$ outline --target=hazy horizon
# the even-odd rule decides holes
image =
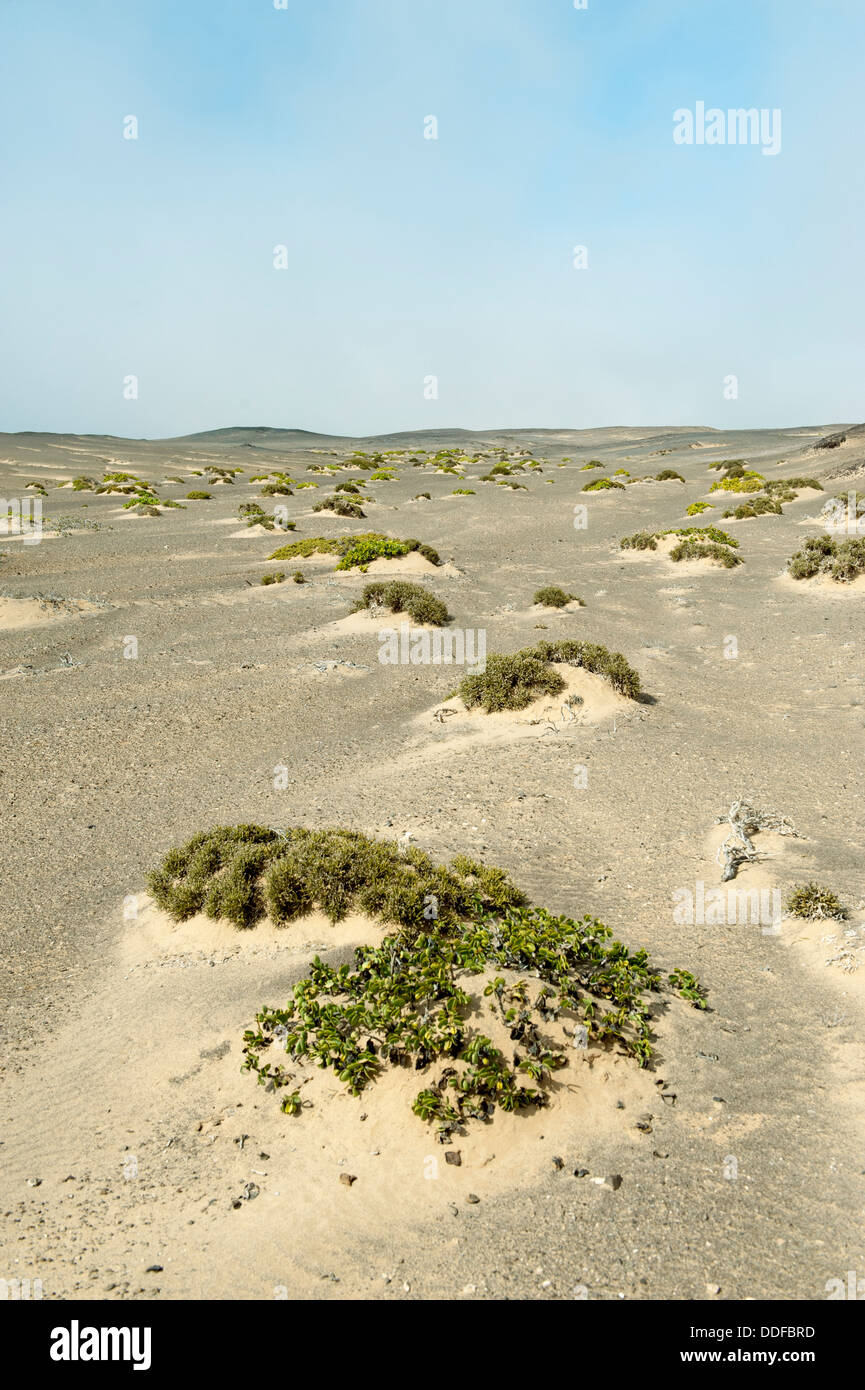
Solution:
[[[865,49],[865,11],[850,0],[733,0],[720,11],[679,0],[533,4],[528,0],[442,0],[432,11],[396,0],[322,0],[314,7],[275,8],[272,0],[150,0],[141,7],[10,0],[0,18],[5,73],[0,102],[6,134],[0,165],[11,211],[1,226],[3,429],[171,438],[198,431],[220,418],[291,419],[293,429],[327,425],[348,438],[429,428],[483,429],[495,417],[574,421],[566,428],[641,427],[646,418],[719,429],[766,428],[777,418],[856,419],[865,354],[858,325],[865,302],[859,251],[863,180],[855,120]],[[700,143],[707,119],[752,109],[767,116],[751,143]],[[698,121],[693,144],[676,143],[683,110]]]

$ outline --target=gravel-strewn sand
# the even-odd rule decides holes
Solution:
[[[34,547],[0,536],[0,675],[4,680],[3,1097],[0,1154],[3,1267],[9,1277],[42,1278],[45,1297],[420,1298],[707,1298],[823,1298],[826,1281],[863,1266],[863,916],[861,759],[863,743],[862,587],[789,580],[783,567],[806,536],[820,533],[814,492],[735,529],[743,566],[671,561],[666,552],[621,552],[618,539],[644,529],[712,524],[740,498],[709,494],[714,459],[741,458],[770,477],[818,476],[829,494],[865,487],[865,436],[853,429],[840,449],[815,448],[834,424],[738,434],[686,428],[432,433],[366,441],[239,429],[162,442],[5,435],[0,440],[4,496],[19,497],[31,477],[99,476],[108,467],[141,474],[174,500],[199,487],[215,496],[128,526],[117,496],[50,489],[43,515],[98,522]],[[145,876],[165,852],[201,828],[244,821],[352,828],[412,842],[442,861],[462,852],[505,867],[538,904],[574,916],[591,912],[667,970],[684,965],[710,989],[709,1013],[674,998],[659,1011],[653,1068],[595,1048],[576,1060],[544,1115],[502,1116],[458,1144],[463,1162],[452,1166],[410,1106],[419,1078],[395,1072],[354,1100],[329,1072],[303,1083],[312,1106],[292,1118],[240,1066],[242,1033],[262,1006],[281,1004],[316,952],[335,963],[384,930],[363,917],[331,927],[323,917],[242,932],[198,918],[177,928],[146,898]],[[452,693],[462,673],[452,666],[382,665],[377,631],[405,618],[349,613],[365,582],[377,574],[404,574],[444,599],[458,628],[486,631],[488,653],[576,636],[622,652],[643,677],[644,703],[617,697],[600,678],[566,669],[566,693],[495,717],[465,711]],[[762,862],[739,873],[737,889],[787,887],[811,878],[833,887],[852,912],[847,923],[679,924],[673,914],[677,889],[719,885],[717,817],[742,795],[791,817],[801,837],[759,836]],[[525,492],[477,482],[489,458],[453,476],[401,462],[392,484],[350,471],[381,504],[363,521],[307,512],[328,481],[305,470],[353,444],[366,448],[524,446],[544,471],[516,475]],[[335,574],[335,555],[268,563],[278,544],[375,530],[431,544],[446,564],[437,569],[418,555]],[[688,482],[586,495],[588,458],[643,474],[673,467]],[[299,529],[285,536],[241,525],[238,505],[285,505]],[[281,468],[320,487],[265,499],[249,475]],[[584,609],[541,610],[532,596],[549,583],[581,596]],[[210,463],[247,470],[229,487],[190,475]],[[260,587],[277,564],[308,581]],[[718,505],[696,519],[684,509],[704,496]],[[477,494],[443,506],[463,484]]]

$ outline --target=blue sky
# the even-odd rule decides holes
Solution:
[[[701,424],[732,428],[864,420],[862,100],[865,89],[865,5],[857,0],[593,0],[581,11],[569,0],[313,0],[156,0],[1,0],[0,5],[0,374],[0,430],[37,429],[155,437],[236,424],[266,424],[356,435],[408,428]],[[697,105],[781,109],[783,146],[774,158],[751,146],[673,144],[673,112]],[[138,140],[122,139],[125,116],[138,117]],[[574,270],[573,246],[588,247],[588,268]],[[438,140],[424,140],[424,117],[437,118]],[[273,268],[274,246],[286,246],[288,269]],[[138,399],[124,399],[124,378],[137,377]],[[724,379],[737,377],[738,398],[724,399]],[[437,377],[438,398],[424,398],[424,380]]]

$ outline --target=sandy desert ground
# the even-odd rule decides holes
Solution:
[[[784,566],[806,537],[821,534],[820,506],[865,478],[865,426],[829,424],[750,432],[687,428],[422,432],[356,441],[289,430],[231,429],[164,441],[32,434],[0,435],[0,483],[8,501],[44,480],[44,536],[38,545],[13,532],[0,539],[0,692],[3,701],[2,1100],[0,1107],[1,1270],[9,1278],[41,1279],[44,1298],[141,1299],[826,1299],[827,1282],[865,1268],[861,1215],[865,1191],[863,1019],[865,945],[862,586],[789,580]],[[243,1033],[263,1005],[282,1005],[316,953],[333,964],[384,934],[379,922],[354,914],[334,927],[318,911],[285,928],[238,929],[200,916],[176,925],[147,897],[146,878],[165,853],[202,828],[239,823],[347,828],[417,846],[440,862],[462,853],[506,869],[535,903],[576,918],[590,912],[666,972],[688,968],[709,992],[705,1012],[668,991],[657,1001],[651,1066],[597,1045],[575,1059],[545,1112],[503,1115],[459,1139],[456,1165],[410,1108],[419,1078],[396,1069],[355,1098],[328,1072],[304,1080],[312,1105],[293,1117],[241,1067]],[[546,638],[584,637],[621,652],[640,674],[647,699],[626,701],[585,671],[571,674],[581,713],[568,721],[548,699],[518,715],[436,715],[457,684],[448,667],[380,664],[377,622],[349,613],[367,578],[323,555],[283,565],[307,582],[260,585],[280,542],[368,531],[421,539],[446,563],[380,561],[371,573],[406,573],[446,601],[456,627],[486,631],[489,652],[511,652]],[[741,797],[790,818],[798,837],[763,833],[736,886],[786,889],[811,878],[834,889],[851,913],[844,923],[783,918],[777,933],[753,924],[681,924],[673,909],[678,889],[720,883],[718,819]],[[771,479],[810,476],[822,482],[773,515],[728,523],[745,563],[733,568],[618,547],[622,536],[706,522],[725,527],[711,463],[739,458]],[[328,489],[320,470],[358,449],[396,451],[393,482],[347,467],[333,477],[365,483],[365,520],[310,511]],[[112,471],[135,473],[185,508],[133,516],[124,496],[57,486]],[[288,538],[242,523],[239,503],[284,504],[297,529]],[[685,479],[584,494],[585,483],[623,469],[641,477],[669,467]],[[541,464],[512,474],[520,489],[478,481],[503,448]],[[252,476],[280,470],[319,486],[265,499]],[[559,612],[532,604],[541,585],[561,585],[584,601]],[[444,447],[485,456],[449,474],[428,460]],[[244,470],[231,483],[207,482],[211,468]],[[719,504],[696,519],[684,513],[698,499]]]

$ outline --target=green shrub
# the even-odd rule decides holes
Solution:
[[[572,601],[576,601],[582,605],[582,601],[575,594],[567,593],[558,586],[545,586],[534,593],[533,603],[553,607],[562,608]]]
[[[723,518],[747,519],[767,514],[781,515],[783,510],[779,501],[763,496],[759,496],[746,503],[741,504],[734,509],[728,509],[721,514]]]
[[[685,480],[680,473],[670,469],[664,469],[654,476],[656,481],[667,481],[676,480],[684,483]]]
[[[313,537],[300,540],[281,547],[266,558],[273,560],[292,559],[298,557],[306,558],[317,553],[339,552],[339,540],[322,537]]]
[[[699,515],[705,510],[713,508],[713,504],[703,501],[698,501],[689,505],[686,510],[686,514],[690,516]]]
[[[631,536],[620,539],[620,548],[626,549],[647,550],[645,549],[657,550],[657,534],[642,531]]]
[[[730,550],[727,546],[712,542],[702,542],[691,539],[680,541],[669,553],[669,558],[675,562],[691,559],[708,559],[716,561],[726,568],[732,568],[742,563],[742,558]]]
[[[416,494],[414,500],[431,500],[431,496],[427,491],[422,493]]]
[[[273,1054],[332,1071],[357,1096],[389,1065],[428,1073],[411,1109],[422,1121],[436,1121],[438,1141],[445,1143],[470,1120],[489,1121],[497,1108],[505,1112],[546,1106],[552,1073],[567,1066],[569,1053],[550,1038],[550,1025],[561,1018],[575,1019],[595,1046],[620,1049],[646,1067],[653,1055],[651,998],[664,988],[644,949],[631,953],[598,919],[558,917],[530,904],[504,871],[458,856],[450,865],[438,864],[415,848],[402,855],[396,846],[343,830],[311,831],[292,827],[283,835],[262,826],[218,827],[170,853],[150,880],[156,901],[180,921],[199,909],[249,928],[267,910],[277,923],[288,922],[318,906],[335,922],[350,912],[365,912],[395,926],[379,944],[356,949],[354,965],[328,966],[316,956],[284,1008],[263,1008],[243,1036],[245,1065],[269,1091],[285,1091],[280,1108],[288,1116],[302,1113],[301,1091],[295,1085],[296,1065],[288,1072]],[[699,1009],[706,1008],[705,991],[692,973],[678,968],[668,975],[670,986]],[[509,1033],[508,1059],[492,1042],[482,1026],[491,1014]],[[470,976],[477,981],[475,1005],[466,985]]]
[[[186,500],[211,500],[212,494],[206,491],[194,490],[186,494]]]
[[[442,562],[438,554],[433,548],[414,539],[398,540],[379,533],[366,533],[350,538],[340,538],[341,559],[335,568],[342,570],[358,567],[363,571],[374,560],[381,557],[394,558],[416,551],[436,566],[440,566]]]
[[[324,499],[313,507],[314,512],[329,510],[342,517],[349,517],[357,519],[364,518],[366,514],[358,503],[348,497],[340,496],[332,496]]]
[[[355,603],[353,611],[363,611],[375,605],[382,605],[394,612],[406,611],[414,622],[441,625],[448,622],[450,618],[446,605],[423,587],[404,580],[396,579],[391,581],[381,581],[369,583],[364,587],[361,598]]]
[[[488,713],[506,709],[522,709],[543,694],[557,695],[566,687],[562,676],[553,669],[553,664],[569,664],[603,676],[620,694],[636,699],[641,689],[640,679],[621,653],[612,652],[600,645],[576,640],[558,642],[545,641],[512,654],[494,654],[487,658],[485,672],[468,674],[459,685],[458,693],[468,708],[480,706]]]
[[[474,491],[470,489],[462,488],[456,488],[451,495],[455,496],[468,495],[472,496],[476,495]]]
[[[737,549],[739,542],[722,529],[708,525],[701,527],[690,527],[670,528],[652,533],[644,531],[620,540],[620,548],[642,550],[647,549],[656,550],[658,540],[668,536],[677,536],[683,541],[705,541]]]
[[[305,577],[301,571],[294,571],[291,577],[293,581],[297,584],[302,584],[306,583]]]
[[[625,485],[610,478],[602,478],[595,481],[584,486],[582,491],[589,492],[604,490],[617,489],[624,490]]]
[[[138,505],[155,506],[161,505],[159,497],[149,492],[141,492],[123,504],[123,509],[127,509],[132,508]]]
[[[850,582],[865,573],[865,536],[838,541],[826,536],[807,539],[801,550],[792,557],[788,566],[789,573],[795,579],[806,579],[824,573],[837,582],[844,583]]]
[[[261,488],[261,496],[288,496],[293,495],[293,489],[286,482],[278,481],[279,482],[267,483]]]
[[[767,480],[760,474],[754,471],[743,471],[739,473],[731,473],[711,485],[710,492],[722,491],[731,492],[758,492],[763,490]]]
[[[286,575],[282,570],[263,575],[260,580],[261,585],[279,584],[285,581]]]
[[[823,887],[812,881],[806,884],[794,887],[787,896],[785,905],[789,914],[802,918],[843,920],[847,918],[848,914],[835,893],[827,888]]]

